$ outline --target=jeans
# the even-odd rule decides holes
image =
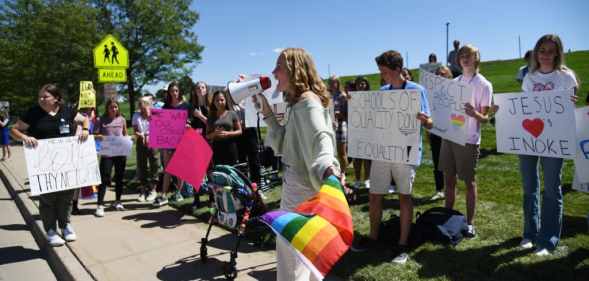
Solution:
[[[111,173],[113,165],[115,169],[114,179],[115,183],[116,201],[120,201],[122,196],[124,172],[125,172],[126,158],[125,156],[120,156],[108,157],[102,156],[100,160],[100,171],[102,179],[102,183],[99,185],[98,200],[98,205],[104,205],[104,199],[107,187],[107,185],[110,185],[111,179]]]
[[[136,146],[137,168],[139,172],[139,179],[141,184],[146,190],[151,188],[155,184],[157,180],[157,174],[159,169],[158,160],[156,156],[156,149],[153,149],[146,146],[140,141],[136,141]]]
[[[538,248],[543,248],[553,251],[556,247],[560,239],[562,223],[563,207],[563,196],[561,186],[561,172],[563,164],[563,159],[559,158],[541,157],[536,156],[520,155],[520,171],[522,179],[523,187],[524,230],[523,237],[534,242]],[[541,209],[539,209],[540,197],[540,179],[538,165],[538,161],[542,167],[544,175],[544,189],[542,193],[542,202]]]

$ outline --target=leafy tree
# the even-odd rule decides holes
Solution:
[[[194,64],[200,62],[203,48],[197,41],[197,36],[191,30],[199,18],[198,13],[190,9],[191,0],[173,0],[161,1],[139,0],[96,0],[92,3],[99,11],[99,23],[100,29],[117,37],[125,45],[129,52],[129,68],[127,72],[128,81],[127,85],[131,112],[134,111],[135,94],[140,92],[144,86],[155,81],[169,81],[190,73],[190,67]]]
[[[11,108],[17,110],[12,114],[17,114],[36,102],[36,98],[39,88],[46,83],[57,83],[64,91],[69,101],[76,102],[79,91],[79,80],[95,80],[96,74],[93,64],[91,53],[93,46],[99,39],[97,33],[96,10],[90,6],[88,1],[71,1],[7,0],[0,7],[0,74],[0,90],[3,99],[8,99],[12,104]]]

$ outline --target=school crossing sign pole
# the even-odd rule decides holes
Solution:
[[[129,67],[129,58],[127,49],[113,36],[109,34],[100,41],[93,50],[94,65],[98,70],[98,81],[102,83],[114,83],[121,82],[123,83],[127,81],[126,69]]]

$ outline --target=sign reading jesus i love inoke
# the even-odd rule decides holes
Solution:
[[[575,107],[570,98],[574,93],[572,89],[567,91],[551,91],[499,94],[494,97],[495,104],[499,106],[496,116],[496,135],[497,151],[506,153],[561,158],[574,159],[576,151],[575,128]]]

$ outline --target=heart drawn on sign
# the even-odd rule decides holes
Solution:
[[[544,127],[544,122],[542,119],[536,118],[534,119],[525,119],[522,123],[522,127],[532,135],[537,138],[538,136],[542,134]]]

